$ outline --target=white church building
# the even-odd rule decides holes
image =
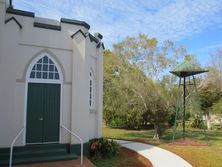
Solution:
[[[76,155],[80,154],[80,141],[82,141],[85,153],[90,139],[97,138],[102,136],[102,113],[103,107],[102,103],[103,95],[103,54],[104,46],[102,42],[102,35],[96,32],[93,36],[89,31],[90,27],[86,22],[62,18],[60,21],[35,17],[35,13],[12,8],[12,1],[0,0],[0,106],[0,165],[9,163],[10,148],[13,148],[12,163],[27,163],[71,159],[76,158]]]

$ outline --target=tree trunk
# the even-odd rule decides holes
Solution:
[[[208,112],[206,112],[205,117],[206,117],[207,125],[207,129],[210,130],[211,130],[212,126],[211,128],[211,120],[210,113]]]
[[[220,119],[220,128],[222,131],[222,118],[220,117],[219,121]]]
[[[160,133],[159,126],[158,125],[154,125],[155,134],[154,135],[153,139],[158,140],[160,139]]]

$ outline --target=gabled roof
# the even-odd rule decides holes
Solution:
[[[193,63],[189,61],[185,60],[185,61],[181,63],[181,64],[177,66],[171,71],[169,72],[179,77],[187,77],[193,75],[199,74],[202,73],[207,72],[209,71],[202,68],[197,64]]]

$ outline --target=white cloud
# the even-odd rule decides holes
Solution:
[[[138,33],[145,33],[150,36],[154,36],[161,40],[168,39],[176,40],[176,41],[184,39],[191,36],[196,33],[200,33],[204,31],[209,27],[214,26],[221,26],[222,20],[221,18],[222,14],[222,0],[148,0],[137,0],[139,1],[131,0],[61,0],[47,0],[43,1],[35,0],[14,0],[15,7],[22,9],[35,11],[38,16],[54,18],[58,19],[62,17],[72,18],[75,19],[87,21],[91,26],[90,32],[100,32],[104,37],[105,44],[109,46],[114,43],[128,36],[135,35]]]

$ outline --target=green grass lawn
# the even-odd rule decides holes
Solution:
[[[130,140],[139,141],[146,143],[154,144],[173,152],[179,155],[193,165],[193,167],[222,167],[222,131],[218,130],[208,131],[207,130],[205,134],[203,131],[192,129],[187,130],[187,140],[189,140],[201,142],[208,142],[210,146],[173,146],[168,144],[173,141],[172,140],[172,130],[167,130],[160,141],[156,141],[152,139],[154,132],[153,130],[134,130],[116,129],[112,129],[107,127],[103,127],[103,136],[106,137],[110,138]],[[177,131],[176,139],[181,139],[181,130]],[[207,137],[207,141],[205,137],[205,135]]]

